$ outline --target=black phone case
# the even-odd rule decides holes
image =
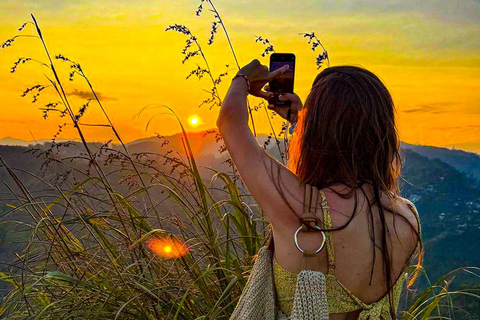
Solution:
[[[294,66],[295,69],[295,63],[296,59],[294,54],[273,53],[270,57],[270,65],[269,69],[271,73],[272,71],[272,62],[281,62],[283,61],[288,62],[292,62],[293,60]],[[268,100],[269,104],[271,104],[275,106],[289,106],[291,105],[291,101],[282,101],[278,100],[278,96],[281,94],[277,92],[274,92],[274,96]],[[294,76],[293,74],[292,86],[293,88],[294,80]],[[293,89],[292,92],[285,90],[285,92],[293,93]]]

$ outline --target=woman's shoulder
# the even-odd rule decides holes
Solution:
[[[408,210],[403,210],[403,214],[408,220],[412,226],[415,226],[416,232],[420,232],[421,227],[420,222],[420,217],[417,209],[414,203],[410,200],[406,198],[399,196],[397,197],[407,206]]]
[[[414,203],[410,200],[407,198],[400,196],[396,196],[400,199],[405,202],[414,214],[418,216],[418,212],[416,207]]]
[[[420,230],[420,218],[416,207],[414,203],[408,199],[398,195],[393,196],[393,204],[391,201],[390,203],[391,197],[386,197],[386,194],[382,193],[381,199],[382,206],[390,209],[405,218],[409,225],[414,227],[418,233]],[[346,192],[344,187],[338,184],[322,189],[323,194],[327,194],[329,207],[335,208],[335,211],[345,212],[349,212],[354,205],[353,195],[352,197],[346,199],[338,195]],[[348,215],[337,215],[336,217],[332,217],[332,220],[339,220],[334,222],[334,225],[341,225],[347,221],[349,217]],[[366,189],[369,198],[373,197],[373,192],[367,188]],[[360,203],[364,201],[363,196],[360,195],[363,193],[358,191],[359,199]],[[371,203],[374,200],[368,199]]]
[[[403,223],[403,229],[404,231],[399,234],[403,235],[401,241],[401,247],[407,249],[405,253],[409,253],[406,260],[410,261],[419,251],[421,242],[421,226],[419,214],[415,205],[412,201],[406,198],[399,196],[396,197],[403,203],[402,209],[399,213],[404,219],[406,223]],[[405,259],[402,256],[401,260]]]

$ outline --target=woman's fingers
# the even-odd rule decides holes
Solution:
[[[250,93],[253,95],[267,100],[271,98],[273,96],[273,92],[265,91],[260,91],[262,90],[255,92]]]
[[[289,107],[284,106],[280,107],[277,107],[271,104],[270,104],[266,107],[270,110],[274,111],[278,114],[283,118],[285,119],[287,116],[287,112]]]
[[[277,77],[282,74],[287,70],[289,69],[289,65],[287,64],[285,65],[282,66],[282,67],[271,72],[270,75],[269,80],[271,80]]]
[[[280,95],[279,96],[279,100],[282,101],[290,101],[295,102],[300,101],[299,97],[295,94],[289,93],[284,93]]]
[[[277,98],[281,101],[292,101],[291,106],[277,106],[270,104],[268,105],[268,109],[274,111],[281,116],[281,117],[290,121],[290,119],[287,119],[288,115],[288,109],[292,110],[291,111],[291,114],[295,117],[302,108],[303,108],[301,100],[298,95],[291,93],[284,93]]]
[[[299,96],[295,94],[291,93],[283,93],[283,94],[279,96],[279,100],[282,101],[291,101],[291,103],[292,111],[296,112],[300,111],[303,107],[302,102]]]
[[[270,103],[267,107],[268,109],[276,112],[280,114],[281,112],[280,110],[282,109],[279,107],[277,107],[271,104]]]

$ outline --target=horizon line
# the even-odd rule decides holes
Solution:
[[[7,139],[17,140],[22,141],[26,143],[33,144],[44,144],[54,139],[51,138],[45,139],[25,140],[20,138],[16,138],[7,136],[0,139],[0,146],[15,146],[26,147],[23,145],[18,145],[2,144],[1,141]],[[455,148],[455,144],[450,147],[446,146],[427,145],[423,144],[413,143],[407,142],[400,140],[400,142],[406,144],[416,146],[433,147],[438,148],[442,148],[450,150],[460,150],[466,152],[472,153],[480,156],[480,152],[473,151],[460,148]],[[201,133],[207,131],[214,130],[218,131],[218,128],[212,128],[196,131],[186,131],[186,134],[196,134]],[[133,140],[125,142],[126,145],[136,141],[148,139],[156,137],[156,135],[151,135],[151,136],[140,138]],[[56,140],[60,140],[62,142],[72,141],[73,142],[83,142],[79,139],[64,138],[60,138]],[[183,134],[182,131],[168,135],[164,135],[165,137],[169,137],[180,134]],[[87,141],[87,143],[104,143],[107,141]],[[257,133],[257,136],[262,135],[269,136],[265,133]],[[120,142],[111,142],[115,145],[120,145]],[[43,141],[40,143],[37,141]]]

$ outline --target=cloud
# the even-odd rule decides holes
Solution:
[[[426,106],[421,106],[417,108],[405,110],[402,112],[409,113],[424,113],[437,114],[442,112],[436,107],[429,105],[424,105]]]
[[[404,110],[401,112],[408,113],[421,113],[436,114],[450,112],[443,107],[449,107],[455,105],[455,103],[451,102],[439,102],[441,103],[436,103],[425,105],[420,105],[415,108],[411,109]]]
[[[92,93],[93,92],[87,91],[83,91],[75,89],[75,90],[69,93],[68,95],[73,96],[77,96],[84,99],[95,99],[95,98]],[[100,99],[98,100],[109,101],[117,101],[117,99],[116,98],[108,97],[104,96],[102,93],[98,92],[96,92],[97,96]]]
[[[432,129],[441,130],[460,130],[472,128],[476,129],[480,129],[480,125],[467,125],[463,126],[438,126],[432,127]]]

